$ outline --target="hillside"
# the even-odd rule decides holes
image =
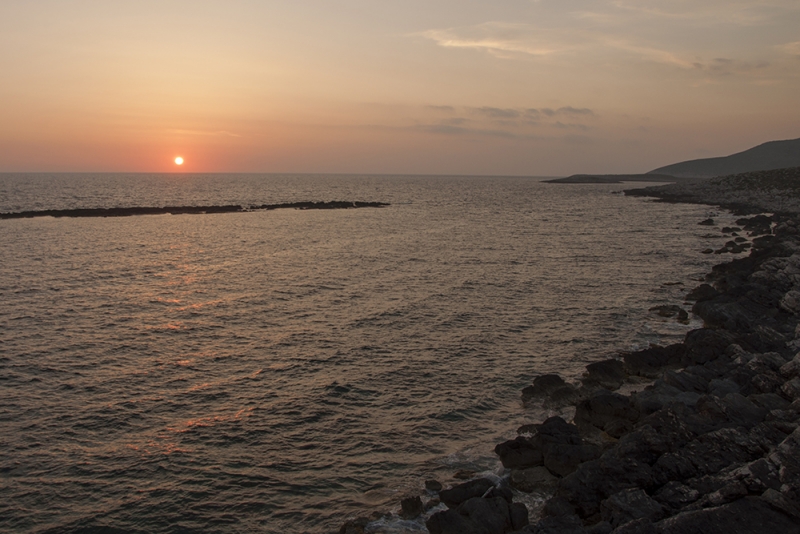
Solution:
[[[669,165],[652,170],[647,174],[662,174],[685,178],[692,177],[704,178],[737,174],[754,171],[769,170],[794,167],[800,166],[800,139],[793,140],[771,141],[742,152],[724,157],[709,158],[692,160]]]

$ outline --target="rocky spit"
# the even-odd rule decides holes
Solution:
[[[686,296],[694,313],[704,320],[704,327],[688,332],[683,342],[669,346],[657,346],[590,364],[579,383],[569,383],[556,375],[541,375],[522,391],[522,402],[554,407],[575,406],[573,420],[555,417],[519,428],[517,437],[494,448],[504,468],[504,477],[472,479],[445,489],[436,480],[427,481],[425,491],[401,500],[399,516],[425,525],[431,534],[581,534],[800,533],[800,240],[800,207],[792,214],[785,208],[797,198],[785,198],[779,211],[770,196],[744,198],[737,192],[717,195],[711,182],[707,184],[714,201],[704,196],[690,197],[693,201],[733,207],[743,212],[777,211],[737,220],[738,227],[721,229],[746,238],[715,252],[740,254],[735,260],[715,266],[704,282]],[[380,531],[380,515],[352,519],[342,526],[339,534],[358,534]],[[544,495],[542,507],[530,510],[523,502],[525,494]],[[677,199],[668,191],[662,194],[667,201],[688,201],[687,195]],[[783,173],[797,177],[798,168]],[[648,188],[649,196],[661,195],[658,191]]]

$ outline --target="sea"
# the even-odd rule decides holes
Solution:
[[[387,202],[389,207],[333,210],[283,209],[240,213],[0,220],[0,531],[42,533],[329,533],[354,516],[398,512],[400,498],[420,493],[429,478],[450,485],[466,472],[504,475],[493,446],[515,436],[519,425],[540,421],[554,412],[542,406],[522,406],[519,392],[538,375],[552,372],[577,381],[588,363],[651,345],[675,342],[701,323],[693,316],[687,325],[649,310],[671,303],[692,309],[683,298],[721,258],[700,251],[721,246],[719,228],[697,225],[709,216],[726,225],[733,217],[706,206],[658,203],[620,193],[638,184],[550,184],[534,177],[240,174],[1,174],[0,212],[54,209],[194,205],[251,205],[331,200]],[[391,517],[378,523],[381,532],[424,532],[424,524]]]

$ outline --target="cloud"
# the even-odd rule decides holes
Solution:
[[[783,44],[778,46],[778,48],[787,54],[795,56],[800,56],[800,40],[795,42],[791,42]]]
[[[505,109],[490,107],[481,107],[474,110],[476,113],[484,115],[488,117],[495,118],[508,119],[519,118],[523,113],[522,111],[514,109]]]
[[[492,22],[488,22],[480,24],[461,28],[434,29],[416,34],[434,41],[437,45],[447,48],[459,48],[483,50],[497,56],[506,57],[510,55],[519,54],[542,57],[562,52],[570,48],[565,44],[556,44],[555,40],[545,38],[546,31],[540,29],[536,32],[531,25],[514,23]]]

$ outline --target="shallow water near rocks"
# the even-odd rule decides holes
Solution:
[[[731,218],[702,206],[661,204],[615,194],[629,185],[546,185],[533,178],[279,175],[0,175],[0,211],[94,207],[278,203],[311,200],[389,201],[388,208],[108,218],[40,218],[0,222],[0,529],[40,532],[112,527],[129,532],[330,532],[355,513],[396,509],[405,493],[420,491],[427,477],[450,483],[456,470],[484,471],[498,468],[493,446],[547,413],[520,405],[520,390],[538,374],[556,372],[575,380],[587,363],[627,350],[678,340],[691,327],[647,311],[657,304],[677,304],[720,257],[698,252],[721,244],[718,228],[696,225],[711,214],[724,226]]]

